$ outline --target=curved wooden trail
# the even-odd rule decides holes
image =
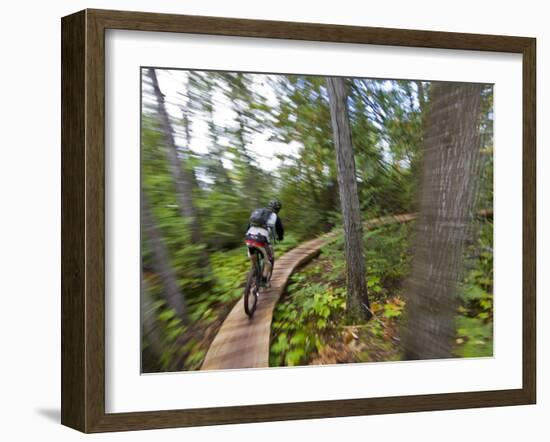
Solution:
[[[320,253],[322,247],[327,244],[336,237],[337,232],[331,232],[320,237],[306,242],[288,252],[276,260],[271,282],[271,288],[262,290],[253,319],[249,319],[244,312],[243,297],[238,301],[226,318],[211,345],[200,370],[213,370],[224,369],[269,367],[269,353],[270,333],[273,309],[285,289],[291,274],[299,267],[309,261]],[[378,218],[365,222],[364,226],[366,230],[389,224],[407,222],[415,219],[416,214],[407,214]]]

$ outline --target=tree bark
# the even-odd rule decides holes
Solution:
[[[190,220],[191,240],[193,244],[201,244],[200,224],[197,211],[192,199],[193,177],[191,172],[183,167],[181,160],[178,155],[178,150],[174,138],[173,129],[165,105],[164,95],[160,89],[155,69],[148,70],[156,99],[157,111],[167,147],[166,152],[172,175],[174,179],[179,208],[182,216]]]
[[[327,77],[327,87],[330,104],[330,109],[337,163],[339,192],[343,217],[345,240],[346,272],[347,286],[347,314],[350,320],[357,321],[370,318],[371,314],[367,290],[365,261],[363,249],[363,239],[359,200],[357,188],[355,162],[347,107],[347,97],[344,80],[337,77]]]
[[[149,202],[143,190],[141,192],[141,209],[142,227],[149,241],[153,257],[152,262],[152,267],[157,275],[159,276],[163,286],[163,296],[170,308],[172,308],[183,322],[187,322],[187,310],[184,296],[181,291],[174,271],[171,265],[167,249],[162,241],[162,237],[156,227],[151,210]]]
[[[481,84],[434,83],[431,88],[430,105],[424,127],[424,142],[422,184],[419,218],[417,222],[411,274],[405,284],[407,303],[407,318],[403,342],[406,359],[430,359],[451,357],[455,332],[456,300],[456,286],[461,276],[463,248],[472,214],[477,177],[476,173],[480,150],[478,125],[479,121]]]

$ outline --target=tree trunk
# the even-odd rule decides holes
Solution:
[[[431,88],[430,104],[425,124],[422,183],[419,218],[417,222],[411,275],[405,284],[407,300],[407,319],[403,342],[406,359],[430,359],[451,357],[455,330],[456,300],[456,287],[461,275],[463,247],[472,214],[477,177],[476,173],[480,150],[478,125],[479,119],[481,84],[434,83]]]
[[[196,238],[198,242],[200,239],[200,224],[198,220],[198,215],[195,213],[197,212],[192,202],[192,196],[194,191],[199,188],[198,179],[196,173],[192,167],[187,167],[187,171],[181,172],[189,178],[191,185],[191,195],[190,193],[191,203],[195,214],[196,231],[199,232],[199,236]],[[191,143],[191,130],[190,125],[191,125],[188,108],[182,107],[181,111],[182,113],[182,124],[185,136],[185,142],[188,147]],[[179,151],[177,147],[175,151]]]
[[[143,190],[141,192],[141,207],[142,227],[149,241],[153,257],[152,262],[152,267],[161,280],[163,287],[163,295],[167,303],[176,313],[180,319],[187,323],[187,311],[184,296],[180,290],[177,279],[170,262],[168,252],[156,227],[150,207],[149,202]]]
[[[192,172],[182,167],[182,162],[178,155],[178,150],[174,138],[173,129],[165,105],[164,95],[160,89],[156,73],[154,69],[148,69],[150,79],[151,79],[157,106],[157,111],[160,121],[162,130],[167,147],[166,152],[172,175],[174,179],[179,208],[182,216],[190,220],[191,236],[191,240],[193,244],[201,244],[200,225],[196,208],[193,203],[192,193],[193,183]]]
[[[347,96],[343,78],[327,77],[327,87],[330,104],[330,109],[337,163],[339,191],[343,217],[345,240],[346,272],[347,284],[347,314],[351,321],[358,321],[370,318],[371,314],[367,290],[365,260],[363,250],[363,240],[359,201],[357,187],[354,155],[347,106]]]

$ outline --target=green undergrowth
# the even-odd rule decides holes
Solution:
[[[493,352],[493,222],[487,221],[479,226],[480,230],[479,240],[467,248],[466,253],[465,276],[459,290],[460,305],[458,310],[457,323],[457,333],[455,349],[455,354],[460,357],[483,357],[492,356]]]
[[[344,238],[340,233],[333,242],[324,247],[320,256],[291,277],[285,296],[275,309],[272,325],[272,341],[270,351],[270,366],[279,366],[355,362],[375,360],[399,360],[399,354],[392,344],[395,333],[395,324],[402,313],[404,304],[402,300],[399,283],[408,270],[409,260],[407,251],[410,226],[406,224],[396,224],[364,232],[365,255],[367,266],[368,284],[371,307],[376,316],[374,320],[358,324],[347,324],[345,319],[346,301],[344,247]]]
[[[270,352],[270,366],[289,366],[402,360],[402,352],[399,335],[400,323],[406,308],[401,286],[410,268],[409,238],[412,224],[394,224],[365,232],[364,239],[369,295],[374,318],[363,323],[347,324],[345,314],[346,304],[344,246],[342,234],[338,235],[334,241],[323,248],[321,255],[292,276],[284,296],[275,308],[272,324]],[[460,357],[492,356],[492,223],[483,223],[479,240],[466,249],[465,276],[459,290],[460,306],[457,312],[457,330],[455,354]]]

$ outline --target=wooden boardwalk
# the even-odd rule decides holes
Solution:
[[[331,232],[320,237],[306,242],[288,252],[276,260],[271,282],[271,288],[262,290],[254,316],[251,320],[244,312],[243,297],[237,302],[221,326],[206,355],[201,370],[210,370],[269,367],[269,354],[270,334],[273,310],[280,297],[284,292],[290,276],[298,268],[318,255],[323,247],[336,237],[337,232]],[[374,219],[363,223],[367,230],[389,224],[407,222],[415,219],[416,214],[405,214]]]

